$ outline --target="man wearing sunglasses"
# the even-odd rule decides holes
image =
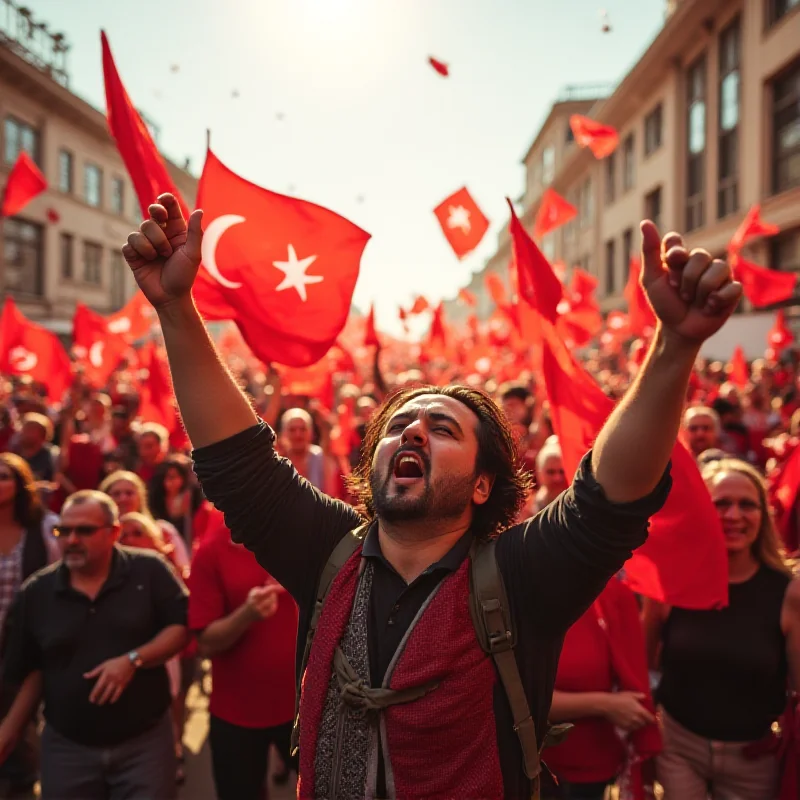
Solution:
[[[11,614],[4,680],[20,686],[14,705],[0,726],[0,761],[40,701],[44,699],[45,728],[42,737],[42,799],[80,797],[89,800],[111,796],[174,798],[176,789],[169,683],[164,663],[186,645],[187,590],[157,553],[117,545],[120,530],[118,510],[113,500],[101,492],[90,490],[75,493],[66,500],[55,532],[63,559],[34,575],[23,585]]]

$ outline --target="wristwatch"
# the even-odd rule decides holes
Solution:
[[[132,650],[127,654],[130,662],[134,667],[136,669],[140,668],[143,664],[143,661],[137,650]]]

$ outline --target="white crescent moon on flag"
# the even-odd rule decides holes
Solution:
[[[231,289],[238,289],[243,285],[238,282],[231,281],[221,274],[216,263],[216,250],[219,240],[225,231],[230,227],[245,221],[243,216],[230,214],[218,217],[211,222],[205,230],[201,248],[202,264],[215,280],[224,287]]]
[[[36,354],[28,350],[22,346],[17,346],[9,353],[11,365],[20,372],[28,372],[34,368],[38,362],[38,358]]]
[[[103,364],[103,355],[104,341],[94,342],[89,350],[89,362],[96,368],[100,368]]]

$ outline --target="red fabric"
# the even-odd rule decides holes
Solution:
[[[649,689],[645,647],[636,599],[632,592],[618,580],[612,579],[596,602],[567,632],[559,662],[555,688],[567,692],[610,692],[615,689],[643,692],[648,695],[646,706],[654,711]],[[620,775],[627,758],[627,747],[610,722],[599,716],[578,720],[564,743],[546,751],[545,758],[548,767],[558,778],[571,782],[598,782]],[[660,752],[661,741],[657,726],[653,725],[642,730],[636,740],[636,755],[644,760]]]
[[[744,388],[749,381],[750,376],[748,364],[741,346],[737,346],[734,351],[730,364],[731,368],[729,377],[732,383],[740,388]]]
[[[109,332],[107,319],[81,303],[77,302],[73,322],[73,353],[87,380],[96,388],[104,387],[113,371],[118,365],[129,346],[123,337]]]
[[[32,159],[25,151],[21,151],[8,177],[3,196],[3,201],[0,210],[0,217],[12,217],[18,213],[34,198],[47,189],[48,185],[46,179]]]
[[[300,367],[315,363],[331,348],[346,323],[359,270],[361,257],[370,235],[339,215],[313,203],[268,191],[234,174],[209,150],[198,190],[198,206],[205,209],[203,255],[205,273],[216,272],[219,291],[226,305],[225,318],[234,319],[250,349],[260,360]]]
[[[466,187],[462,187],[444,200],[434,209],[434,213],[440,225],[444,235],[457,257],[462,259],[476,248],[489,228],[489,222],[470,194]]]
[[[148,376],[141,388],[140,396],[139,415],[142,421],[159,423],[171,432],[180,424],[178,420],[167,366],[159,355],[156,346],[153,342],[149,342],[140,352],[142,364],[147,370]]]
[[[563,298],[563,287],[549,263],[535,243],[523,228],[516,215],[511,201],[507,200],[511,215],[509,226],[512,242],[512,258],[519,287],[519,294],[546,319],[553,323],[557,321],[559,304]]]
[[[421,296],[417,296],[411,308],[408,313],[416,315],[422,313],[430,308],[430,306],[426,298],[420,295]]]
[[[694,461],[681,443],[677,441],[672,453],[672,490],[663,508],[651,519],[649,537],[625,565],[625,580],[634,591],[667,604],[696,609],[718,608],[727,604],[728,576],[727,553],[718,515]],[[581,458],[589,449],[613,408],[613,403],[572,356],[550,326],[543,322],[543,374],[553,424],[561,445],[565,470],[570,477],[574,475]]]
[[[70,359],[57,336],[45,328],[28,320],[19,310],[11,298],[7,295],[0,320],[0,374],[13,375],[27,375],[46,386],[49,400],[60,402],[72,379]]]
[[[469,561],[465,561],[457,572],[447,578],[410,634],[393,674],[389,688],[399,689],[437,678],[439,688],[413,703],[389,708],[386,713],[388,747],[398,797],[452,798],[459,797],[503,798],[503,787],[493,714],[494,668],[477,643],[468,605],[469,583]],[[321,616],[302,686],[300,733],[300,773],[298,798],[314,796],[316,740],[325,701],[334,651],[347,625],[356,589],[360,562],[360,551],[356,552],[336,576]],[[448,636],[443,639],[440,631],[447,630]]]
[[[656,317],[640,281],[641,269],[641,263],[640,258],[634,257],[630,259],[629,270],[629,278],[623,293],[628,305],[628,316],[630,333],[635,336],[647,336],[656,328]]]
[[[756,308],[781,302],[790,299],[794,294],[798,277],[796,273],[778,271],[762,267],[736,257],[731,260],[735,276],[742,283],[745,296]]]
[[[379,346],[380,344],[375,325],[375,312],[374,303],[373,303],[366,319],[364,343],[365,346]]]
[[[594,295],[599,280],[579,268],[574,268],[569,289],[557,309],[559,313],[556,328],[560,337],[569,347],[579,347],[587,344],[600,333],[603,327],[603,321],[599,305]]]
[[[129,342],[141,339],[148,335],[155,321],[153,309],[145,298],[141,291],[137,291],[124,307],[107,318],[108,331],[112,334],[118,334],[124,336]]]
[[[538,239],[562,226],[577,216],[577,209],[553,189],[549,188],[543,193],[538,211],[534,222],[533,237]]]
[[[428,346],[438,344],[442,346],[446,346],[448,340],[446,325],[444,318],[444,311],[443,304],[441,301],[434,310],[428,337]]]
[[[779,352],[794,341],[794,336],[792,332],[785,322],[785,313],[783,309],[777,310],[775,321],[773,326],[768,333],[768,345]]]
[[[449,65],[431,56],[428,59],[429,64],[433,67],[435,71],[445,78],[449,76]]]
[[[794,518],[793,511],[800,488],[800,448],[795,445],[790,454],[780,465],[774,474],[770,476],[770,492],[776,512],[778,527],[784,544],[790,553],[795,553],[799,545],[797,531],[793,526]]]
[[[277,612],[270,618],[253,623],[232,648],[212,658],[212,690],[209,708],[210,713],[232,724],[249,728],[271,727],[291,721],[294,711],[294,664],[297,623],[297,607],[288,592],[281,590]],[[231,541],[226,530],[222,529],[202,543],[194,555],[188,585],[190,590],[188,616],[189,628],[198,631],[233,612],[243,604],[252,588],[275,582],[246,548]]]
[[[570,120],[570,125],[576,141],[579,147],[588,147],[596,158],[601,159],[609,155],[616,149],[619,139],[618,131],[611,126],[602,124],[581,115],[571,115]]]
[[[76,491],[87,489],[96,489],[99,485],[102,478],[104,462],[104,455],[100,446],[91,442],[87,434],[74,434],[68,444],[68,466],[65,471],[65,475],[75,487]],[[60,488],[51,495],[49,506],[55,513],[59,512],[67,494],[64,489]]]
[[[762,222],[760,218],[760,204],[755,204],[750,209],[739,227],[734,234],[729,245],[729,252],[737,254],[743,246],[753,239],[774,235],[778,233],[780,229],[777,225]]]

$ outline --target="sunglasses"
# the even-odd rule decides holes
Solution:
[[[53,528],[53,535],[58,538],[64,538],[68,537],[74,532],[77,536],[86,537],[93,535],[100,530],[109,526],[105,525],[77,525],[73,526],[63,525],[58,525]]]

